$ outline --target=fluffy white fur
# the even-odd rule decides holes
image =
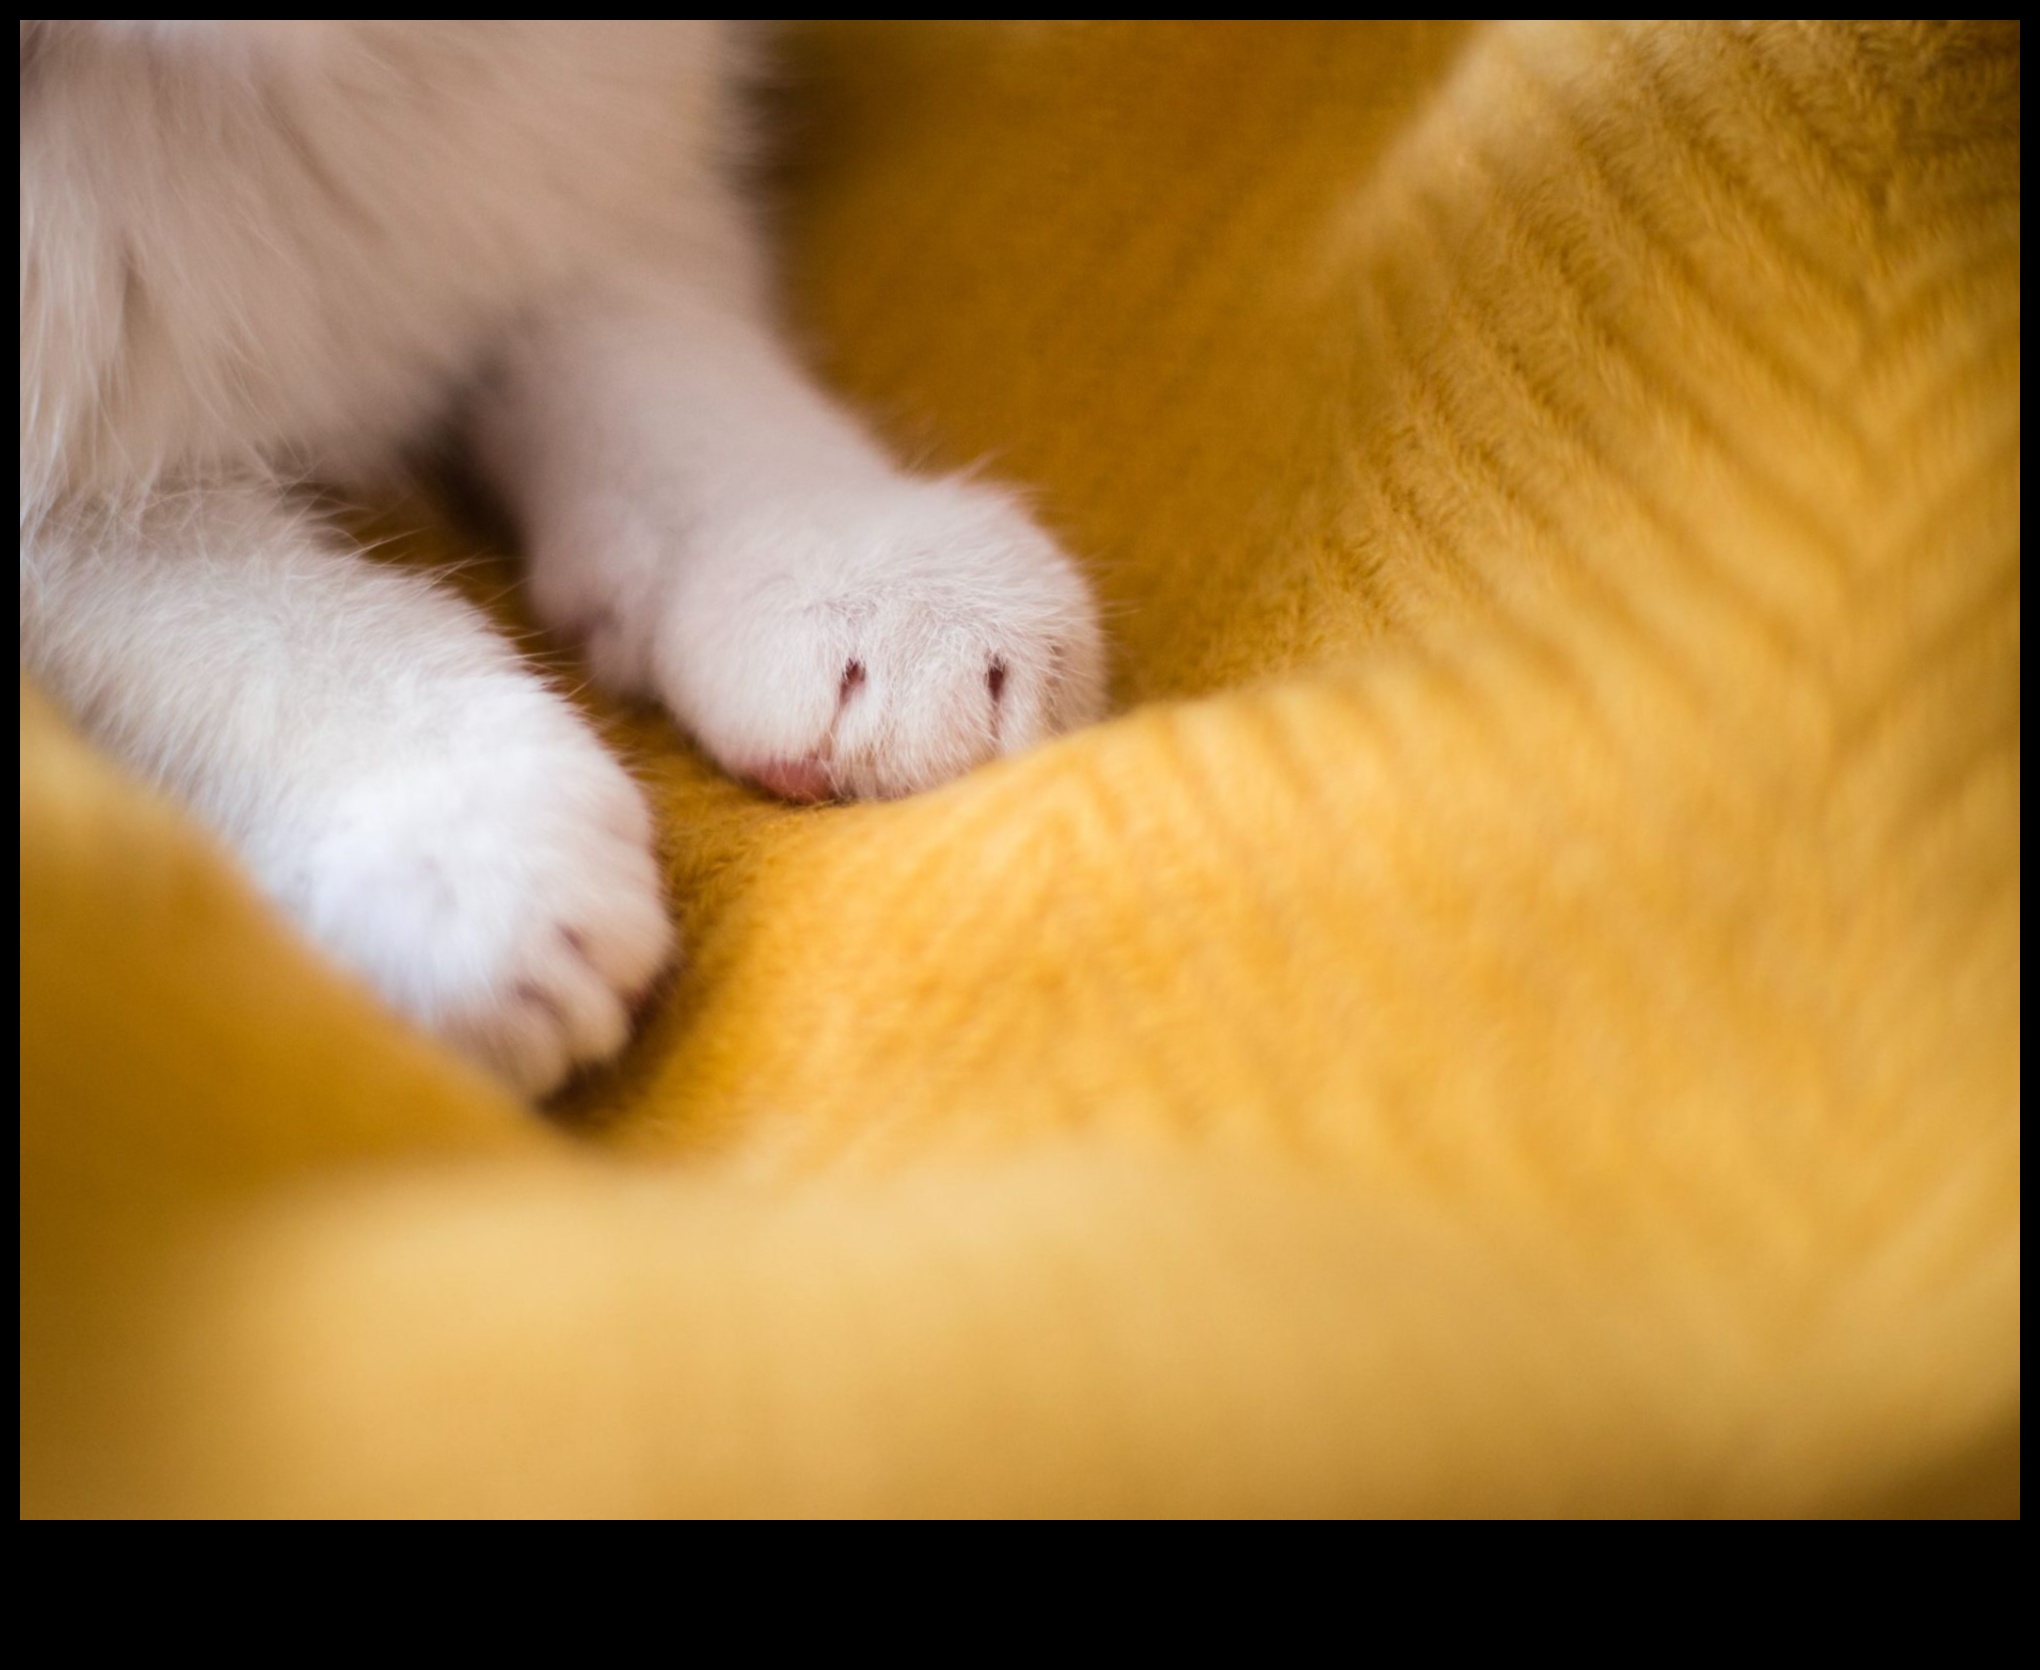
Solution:
[[[714,23],[23,23],[21,121],[21,639],[23,664],[101,741],[174,792],[236,848],[267,893],[394,1005],[536,1095],[622,1044],[631,1005],[672,948],[641,795],[576,714],[451,594],[363,559],[292,504],[291,480],[373,481],[427,426],[456,421],[523,530],[537,611],[616,689],[657,696],[728,769],[794,798],[910,793],[1095,715],[1103,698],[1103,646],[1083,579],[1049,538],[993,487],[905,474],[799,366],[774,328],[765,257],[729,168],[742,38]]]

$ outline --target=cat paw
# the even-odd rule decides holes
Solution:
[[[653,647],[654,679],[677,716],[727,770],[787,799],[890,798],[938,785],[995,756],[1012,753],[1101,715],[1105,700],[1105,650],[1093,602],[1081,574],[1050,537],[998,490],[964,481],[891,482],[883,489],[766,511],[714,531],[713,557],[684,564]]]
[[[391,1005],[531,1098],[556,1089],[576,1068],[613,1056],[630,1034],[633,1009],[673,951],[648,811],[633,780],[558,696],[522,677],[479,695],[439,737],[396,748],[337,787],[316,809],[309,840],[293,840],[288,861],[257,864],[315,940],[369,983]]]

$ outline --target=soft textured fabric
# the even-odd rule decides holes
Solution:
[[[22,1498],[25,1513],[2016,1513],[2019,1439],[2019,30],[2010,28],[841,25],[793,36],[782,82],[790,294],[817,361],[908,451],[1023,481],[1100,582],[1117,644],[1119,719],[909,803],[790,810],[721,779],[655,714],[603,713],[657,802],[688,957],[625,1059],[539,1121],[377,1010],[295,944],[176,812],[122,778],[25,692],[22,767]],[[510,568],[492,559],[462,577],[514,618]]]

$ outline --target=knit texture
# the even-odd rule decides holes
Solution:
[[[28,1513],[2016,1513],[2019,1451],[2019,30],[2013,26],[913,25],[797,32],[779,85],[789,292],[816,363],[910,456],[1025,483],[1107,600],[1121,717],[910,802],[785,809],[722,779],[656,714],[591,705],[658,805],[687,959],[624,1060],[535,1121],[301,950],[177,813],[121,777],[25,691],[22,745],[22,1507]],[[492,557],[462,577],[515,622],[512,568]],[[418,560],[468,549],[444,531],[412,542]]]

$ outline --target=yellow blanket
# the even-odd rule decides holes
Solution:
[[[293,942],[177,813],[124,780],[25,695],[22,746],[22,1503],[28,1513],[2016,1513],[2019,1429],[2019,30],[2009,27],[830,26],[790,41],[789,280],[819,361],[907,451],[1029,482],[1109,601],[1122,718],[908,804],[788,810],[721,780],[653,713],[603,714],[656,798],[690,958],[625,1060],[543,1125],[377,1010]]]

